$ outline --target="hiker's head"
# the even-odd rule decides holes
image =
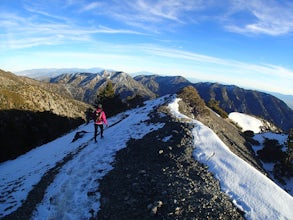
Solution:
[[[102,105],[100,104],[98,104],[98,108],[102,109]]]

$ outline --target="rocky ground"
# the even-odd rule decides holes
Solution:
[[[177,122],[167,114],[163,117],[158,116],[159,112],[153,112],[150,123],[165,123],[164,127],[156,131],[151,132],[141,139],[129,141],[126,148],[118,152],[114,164],[114,169],[107,174],[100,183],[101,203],[101,209],[95,219],[243,219],[244,214],[234,206],[229,197],[220,190],[219,183],[212,174],[208,172],[207,167],[194,160],[192,156],[193,148],[193,138],[191,134],[191,125],[187,123]]]
[[[194,149],[191,131],[193,127],[190,123],[180,121],[171,117],[166,107],[162,106],[161,108],[153,110],[147,123],[165,123],[164,127],[155,131],[151,131],[141,139],[137,140],[133,139],[127,143],[127,147],[117,152],[113,168],[100,182],[99,190],[101,197],[96,199],[101,202],[100,211],[92,219],[128,220],[137,219],[244,219],[244,213],[236,207],[228,196],[221,191],[219,183],[209,171],[206,166],[194,160],[192,153]],[[262,168],[258,163],[246,142],[237,128],[227,121],[212,114],[198,117],[202,122],[214,130],[233,152],[263,172]],[[42,200],[45,190],[50,184],[62,166],[87,145],[85,142],[79,149],[66,157],[46,174],[30,193],[27,199],[20,208],[3,219],[29,219],[37,204]],[[181,108],[186,110],[188,116],[188,108]],[[93,215],[98,210],[92,210]]]

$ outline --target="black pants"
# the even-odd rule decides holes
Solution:
[[[94,134],[95,142],[96,140],[96,139],[98,131],[98,126],[100,129],[100,134],[102,138],[103,136],[103,132],[104,128],[103,130],[103,124],[94,124],[95,129]]]

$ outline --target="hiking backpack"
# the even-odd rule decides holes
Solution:
[[[102,120],[102,111],[97,112],[97,110],[94,115],[94,121],[97,122],[101,122]]]

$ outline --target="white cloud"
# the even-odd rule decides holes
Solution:
[[[288,1],[284,1],[262,0],[250,1],[240,0],[233,4],[233,6],[231,7],[227,18],[226,18],[229,23],[225,24],[227,29],[230,31],[240,33],[246,33],[263,34],[275,36],[289,33],[293,32],[293,6],[292,2]],[[241,25],[237,24],[237,20],[233,21],[233,16],[237,16],[238,14],[244,12],[250,14],[253,19],[247,19],[246,23]]]
[[[74,21],[58,16],[56,16],[37,10],[30,9],[30,12],[47,17],[41,20],[39,16],[30,15],[32,16],[19,15],[12,13],[0,13],[0,27],[3,31],[0,31],[0,40],[1,38],[0,48],[5,49],[27,48],[42,45],[57,45],[74,41],[77,42],[87,42],[94,41],[94,35],[99,33],[102,34],[133,34],[137,35],[142,33],[136,31],[120,28],[116,29],[103,26],[94,27],[90,26],[80,26],[74,23]]]
[[[85,4],[81,10],[82,11],[86,11],[95,10],[101,8],[103,5],[103,3],[97,2],[91,2],[93,3]]]

